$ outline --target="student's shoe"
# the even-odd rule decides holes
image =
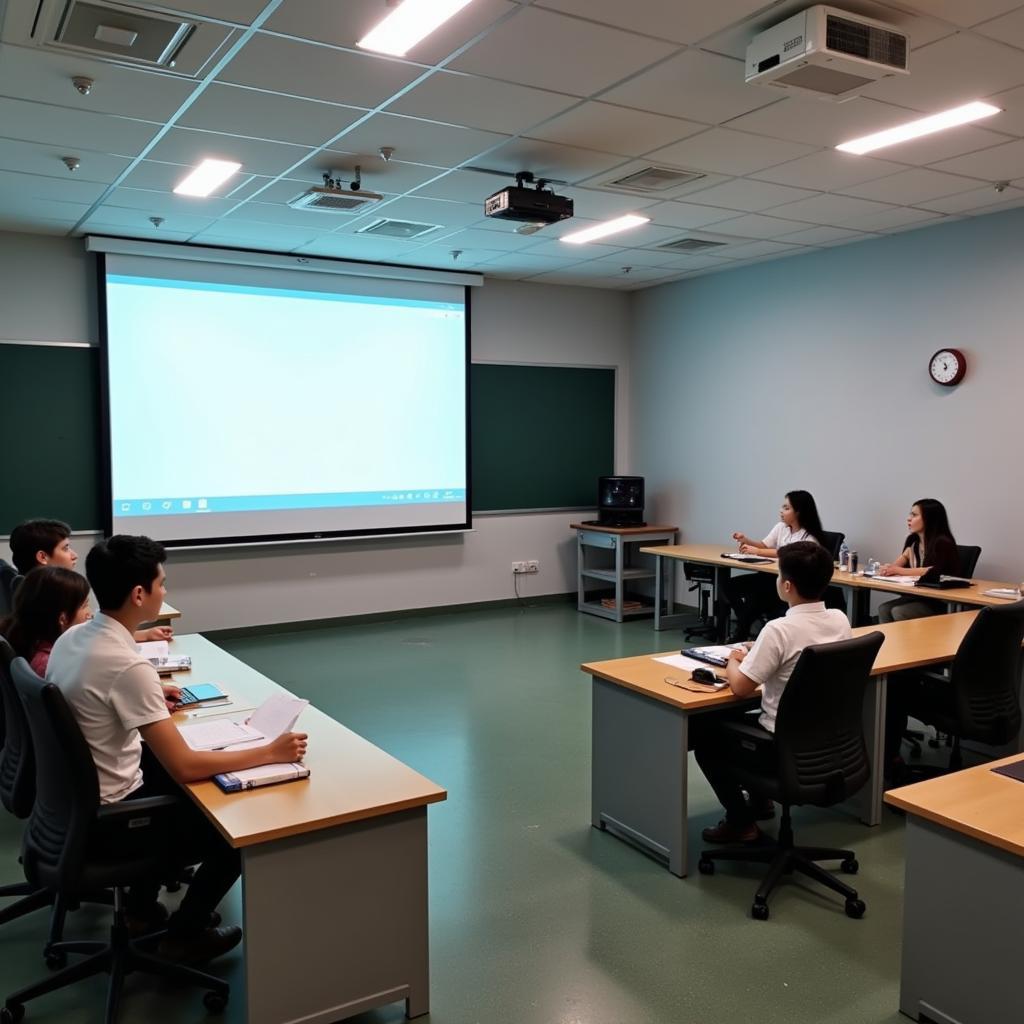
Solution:
[[[166,960],[186,964],[201,964],[225,954],[239,944],[242,938],[242,929],[238,926],[207,927],[201,932],[191,935],[177,935],[167,934],[161,941],[157,949],[157,955]]]
[[[165,905],[158,901],[154,901],[152,905],[139,914],[125,913],[126,926],[130,937],[137,938],[165,928],[169,917],[169,913]]]
[[[760,840],[762,836],[761,829],[754,823],[744,826],[734,825],[723,819],[717,826],[703,828],[702,833],[702,838],[705,842],[714,843],[754,843]]]

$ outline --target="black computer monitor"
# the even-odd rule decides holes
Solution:
[[[598,478],[598,521],[601,525],[619,527],[643,526],[644,500],[644,478],[637,476],[608,476]]]

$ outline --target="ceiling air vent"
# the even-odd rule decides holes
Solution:
[[[656,192],[665,191],[706,177],[703,173],[679,170],[655,166],[651,166],[617,179],[605,182],[605,187],[610,187],[642,192]]]
[[[383,197],[379,194],[371,192],[319,187],[313,187],[289,201],[287,205],[297,209],[349,214],[360,211],[367,206],[380,201]]]
[[[49,45],[100,58],[114,58],[149,67],[173,68],[182,49],[198,26],[194,20],[160,15],[123,5],[92,0],[66,0],[61,11]]]
[[[655,248],[685,253],[692,253],[728,245],[728,242],[689,237],[659,245]]]
[[[370,224],[357,230],[360,233],[405,239],[415,239],[438,229],[441,226],[386,218],[379,218]]]

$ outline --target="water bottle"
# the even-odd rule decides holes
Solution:
[[[839,551],[839,571],[842,572],[847,571],[849,559],[850,550],[844,539]]]
[[[851,574],[855,574],[858,570],[859,560],[858,552],[855,550],[850,550],[848,557],[848,570]]]

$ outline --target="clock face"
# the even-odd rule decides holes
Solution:
[[[966,361],[963,353],[955,349],[943,349],[935,353],[931,358],[929,365],[929,374],[935,382],[944,386],[954,386],[962,380],[966,370]]]

